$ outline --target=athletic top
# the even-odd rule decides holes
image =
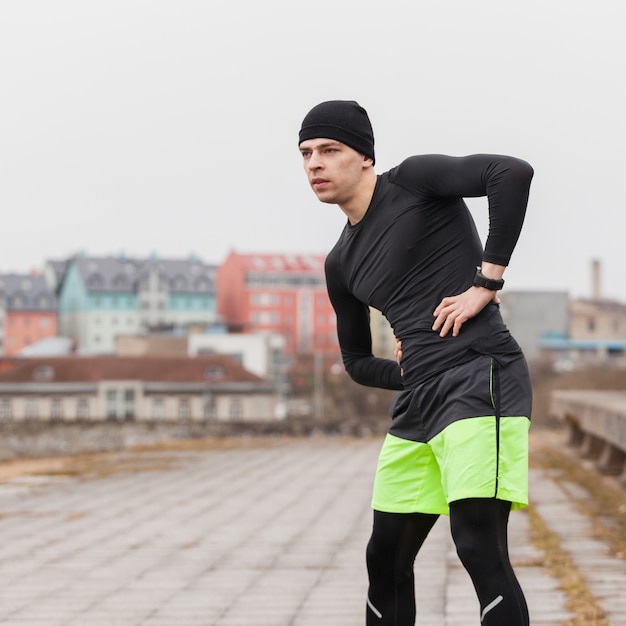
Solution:
[[[411,388],[428,377],[480,354],[489,354],[502,364],[523,356],[521,350],[504,325],[497,304],[491,302],[475,317],[464,323],[457,337],[441,337],[432,328],[435,309],[444,297],[460,294],[471,286],[478,266],[484,261],[506,266],[517,242],[524,218],[533,171],[529,163],[515,158],[496,155],[476,155],[461,157],[425,155],[410,157],[393,169],[378,176],[372,200],[363,218],[354,226],[348,222],[326,260],[325,269],[329,296],[336,313],[338,337],[345,367],[352,379],[364,385],[393,389]],[[372,352],[368,305],[378,309],[387,319],[402,344],[404,377],[396,361],[374,357]],[[489,232],[484,251],[471,214],[462,198],[488,196]]]

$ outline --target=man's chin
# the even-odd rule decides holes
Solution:
[[[316,193],[316,195],[319,201],[323,203],[330,204],[337,204],[337,201],[335,195],[320,193]]]

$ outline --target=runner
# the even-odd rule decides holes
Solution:
[[[533,170],[526,162],[512,157],[482,154],[463,157],[436,155],[412,156],[381,176],[375,173],[374,135],[367,112],[357,102],[334,100],[317,105],[305,116],[298,138],[308,180],[319,201],[338,205],[349,219],[326,261],[327,288],[336,313],[339,342],[346,371],[360,384],[399,391],[391,407],[392,422],[380,454],[373,492],[373,532],[367,547],[369,586],[366,614],[367,626],[411,626],[416,618],[413,570],[415,557],[440,513],[450,515],[452,534],[460,559],[474,583],[481,609],[480,622],[485,626],[529,626],[528,608],[508,557],[507,527],[510,510],[528,504],[527,442],[531,408],[531,389],[525,357],[501,319],[496,292],[504,285],[503,275],[521,231]],[[397,362],[372,355],[368,306],[379,309],[389,321],[398,340]],[[490,225],[484,250],[463,197],[488,197]]]

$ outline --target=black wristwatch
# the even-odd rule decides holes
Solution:
[[[473,285],[482,287],[486,288],[490,290],[497,291],[501,289],[504,285],[504,279],[491,279],[482,274],[480,267],[477,267],[475,276],[473,281]]]

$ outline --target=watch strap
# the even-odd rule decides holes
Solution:
[[[485,276],[482,272],[480,267],[477,267],[475,276],[473,282],[473,286],[478,286],[486,288],[490,290],[497,291],[501,289],[504,285],[504,279],[491,279]]]

